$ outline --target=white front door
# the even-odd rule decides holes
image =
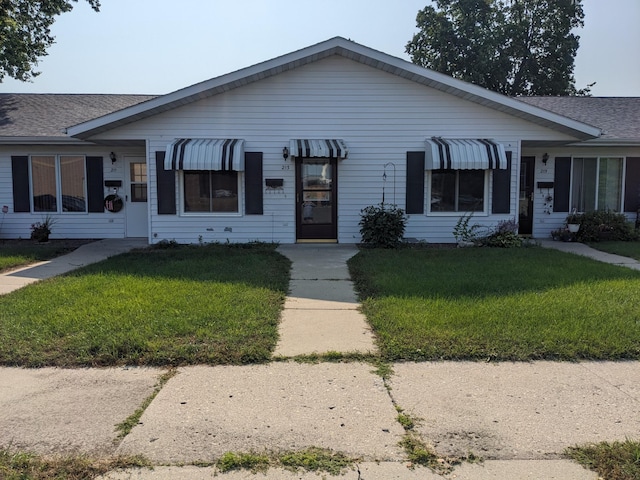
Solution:
[[[148,189],[147,184],[147,170],[146,159],[143,157],[126,157],[125,161],[126,175],[126,183],[125,187],[126,195],[125,213],[126,221],[126,237],[148,237],[148,212],[147,193]]]

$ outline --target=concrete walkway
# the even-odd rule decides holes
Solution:
[[[280,338],[274,354],[277,357],[292,357],[300,355],[320,354],[332,352],[349,353],[375,353],[374,337],[363,314],[358,310],[359,306],[349,274],[346,262],[359,251],[354,245],[301,244],[281,246],[277,250],[292,261],[290,291],[287,297],[282,315],[279,334]]]
[[[145,479],[256,479],[250,472],[221,473],[214,468],[187,465],[214,463],[224,452],[252,452],[295,451],[313,446],[331,449],[359,459],[353,470],[340,477],[348,480],[439,479],[458,480],[529,479],[595,480],[597,475],[560,456],[566,447],[589,442],[637,439],[640,428],[640,362],[541,362],[519,363],[439,362],[393,364],[393,375],[386,383],[367,363],[300,363],[284,361],[264,365],[179,368],[177,375],[167,382],[125,440],[118,439],[114,426],[132,414],[152,392],[163,370],[151,368],[89,369],[81,370],[0,368],[0,446],[42,453],[85,454],[100,456],[143,454],[157,465],[177,465],[110,473],[104,480]],[[339,245],[293,245],[278,247],[293,263],[291,289],[283,312],[277,356],[286,357],[331,352],[375,352],[373,337],[360,312],[345,263],[356,251],[355,247]],[[418,420],[415,432],[442,455],[467,456],[470,452],[485,459],[484,463],[457,465],[451,473],[439,475],[423,467],[410,470],[406,454],[398,444],[405,433],[397,421],[397,407]],[[73,258],[69,255],[50,262],[61,272],[140,245],[105,240],[81,247]],[[316,473],[293,473],[272,468],[262,479],[320,479]],[[39,270],[40,265],[16,277],[35,280],[49,276],[54,266]],[[604,258],[575,244],[554,243],[545,247],[571,247]]]
[[[100,261],[112,256],[127,252],[134,248],[142,248],[148,245],[146,239],[132,238],[134,239],[105,239],[83,245],[68,254],[54,258],[50,260],[36,263],[32,265],[0,274],[0,295],[5,294],[32,283],[66,273],[82,266]]]
[[[574,242],[565,242],[549,240],[539,240],[540,245],[545,248],[550,248],[565,252],[588,257],[601,262],[631,268],[636,270],[640,270],[640,262],[634,259],[604,252],[594,249],[585,244]]]

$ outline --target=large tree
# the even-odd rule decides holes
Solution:
[[[54,22],[56,16],[73,9],[72,3],[78,0],[0,0],[0,82],[7,76],[22,81],[28,81],[39,74],[34,69],[40,58],[47,55],[47,49],[53,44],[55,39],[51,34],[50,27]],[[95,11],[99,11],[100,0],[86,0]]]
[[[435,0],[435,7],[427,6],[417,14],[418,32],[406,46],[406,50],[414,63],[507,95],[566,95],[587,94],[589,89],[575,90],[574,61],[579,44],[579,36],[572,32],[575,28],[583,26],[584,13],[580,0]]]

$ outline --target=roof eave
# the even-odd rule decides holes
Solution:
[[[0,137],[0,145],[92,145],[93,143],[70,137],[48,136],[7,136],[5,137]]]
[[[119,111],[68,128],[68,134],[73,137],[84,139],[119,126],[129,123],[208,97],[266,78],[333,55],[339,55],[367,65],[433,88],[569,135],[581,141],[599,137],[602,133],[600,129],[565,117],[483,88],[416,65],[401,59],[339,37],[335,37],[324,42],[194,85]]]

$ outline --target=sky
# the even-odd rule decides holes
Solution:
[[[405,47],[417,30],[415,22],[416,14],[431,0],[179,0],[102,0],[101,13],[95,13],[84,0],[79,0],[72,12],[61,15],[51,30],[57,41],[36,67],[42,73],[29,84],[6,78],[0,85],[0,93],[113,93],[164,94],[339,36],[408,61]],[[586,26],[577,32],[581,38],[575,65],[576,88],[595,82],[592,92],[593,96],[640,96],[640,0],[583,0]]]

